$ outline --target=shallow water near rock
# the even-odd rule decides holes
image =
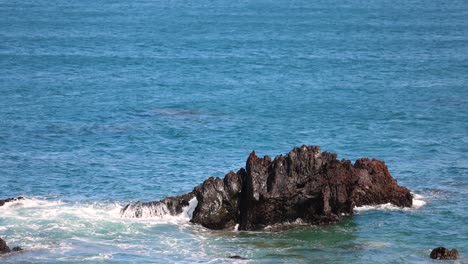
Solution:
[[[24,195],[27,199],[0,206],[0,235],[10,247],[21,246],[25,251],[0,256],[0,263],[311,263],[428,263],[431,250],[439,246],[459,249],[461,263],[467,262],[468,242],[468,80],[467,1],[375,1],[371,2],[329,1],[148,1],[38,1],[0,1],[0,199]],[[417,194],[414,208],[402,210],[386,204],[375,208],[356,208],[355,216],[332,226],[304,227],[278,232],[240,232],[212,231],[190,224],[186,215],[133,219],[120,217],[119,211],[128,202],[156,200],[187,192],[210,176],[223,177],[227,172],[244,166],[246,157],[254,149],[259,156],[282,154],[301,144],[316,145],[352,161],[362,157],[374,157],[385,161],[394,178]],[[227,258],[236,255],[248,260]]]

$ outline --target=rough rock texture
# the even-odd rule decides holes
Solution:
[[[358,206],[391,203],[401,207],[412,207],[412,196],[407,188],[399,186],[396,180],[392,178],[384,162],[378,160],[360,159],[353,164],[348,160],[337,160],[337,154],[321,152],[319,146],[304,146],[294,149],[284,156],[280,155],[272,159],[267,156],[260,158],[253,151],[247,160],[245,169],[240,169],[237,173],[229,172],[223,179],[211,177],[195,188],[192,192],[185,195],[166,199],[157,202],[128,205],[123,211],[134,206],[145,206],[159,203],[179,205],[186,204],[189,197],[196,196],[198,203],[193,213],[192,223],[200,224],[211,229],[232,229],[236,227],[240,230],[258,230],[277,223],[293,222],[299,219],[301,223],[314,224],[329,224],[337,221],[344,216],[353,214],[353,207]]]
[[[1,238],[0,239],[0,254],[9,253],[11,251],[9,247],[7,245],[5,241]]]
[[[432,259],[447,260],[453,260],[457,259],[459,254],[457,250],[455,249],[450,250],[446,248],[442,247],[438,247],[438,248],[433,249],[431,253],[430,252],[430,256]]]
[[[15,197],[17,198],[12,198],[2,199],[4,200],[0,199],[0,206],[3,206],[5,203],[10,202],[11,202],[24,199],[23,197]]]
[[[240,212],[240,199],[242,183],[242,179],[245,175],[245,170],[241,169],[237,173],[231,172],[228,173],[223,180],[211,177],[198,186],[194,190],[198,203],[193,214],[192,222],[199,223],[208,228],[213,229],[220,229],[233,228],[239,222]]]
[[[356,206],[390,203],[402,207],[408,207],[412,206],[412,196],[407,188],[405,188],[398,185],[396,180],[391,176],[384,162],[378,160],[360,159],[354,163],[354,169],[357,170],[357,175],[358,181],[353,190],[352,200]]]

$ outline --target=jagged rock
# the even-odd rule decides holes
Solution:
[[[10,202],[16,201],[18,200],[22,200],[25,198],[21,197],[16,197],[14,198],[9,198],[1,200],[0,201],[0,206],[3,206],[5,203]]]
[[[455,260],[457,259],[459,254],[458,251],[459,250],[454,249],[450,250],[446,248],[442,247],[438,247],[438,248],[433,249],[430,254],[430,258],[434,259],[445,260]]]
[[[412,196],[407,188],[399,186],[394,178],[390,174],[384,162],[378,160],[360,159],[354,164],[354,168],[357,170],[358,182],[353,191],[353,195],[352,199],[355,205],[356,206],[371,205],[388,203],[388,202],[401,207],[412,207]]]
[[[1,238],[0,239],[0,254],[8,253],[12,251],[10,249],[7,245],[5,241]]]
[[[127,205],[122,212],[125,216],[125,211],[133,211],[136,218],[141,216],[140,210],[155,210],[159,205],[186,206],[187,200],[196,195],[198,203],[193,213],[192,222],[213,229],[223,229],[256,230],[281,223],[299,222],[303,224],[327,224],[334,223],[347,215],[353,215],[353,206],[371,205],[389,203],[402,207],[412,206],[412,196],[407,188],[399,186],[396,180],[392,178],[384,162],[378,160],[362,159],[357,160],[354,165],[348,160],[337,160],[337,155],[329,152],[321,152],[319,146],[304,146],[294,149],[284,156],[280,155],[272,159],[267,156],[259,158],[254,151],[248,157],[245,169],[240,169],[237,173],[229,172],[223,179],[211,177],[195,188],[192,192],[182,196],[172,197],[156,202]],[[174,214],[172,210],[168,209],[169,214]]]
[[[245,171],[242,169],[235,173],[230,171],[223,180],[211,177],[200,185],[194,189],[198,204],[194,211],[193,215],[192,222],[197,223],[203,223],[203,226],[212,229],[229,229],[234,228],[239,221],[240,212],[239,209],[239,199],[241,191],[241,178],[245,175]]]

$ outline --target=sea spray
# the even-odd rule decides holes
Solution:
[[[198,204],[198,201],[196,197],[194,197],[189,201],[189,205],[183,208],[183,212],[180,215],[180,217],[189,219],[189,220],[193,217],[193,213]]]

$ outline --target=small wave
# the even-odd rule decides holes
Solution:
[[[184,220],[188,220],[192,219],[194,210],[198,204],[198,200],[194,197],[189,201],[189,205],[182,208],[182,212],[178,215],[171,215],[170,211],[165,203],[144,204],[140,202],[135,203],[130,205],[121,212],[120,215],[123,218],[128,218],[149,219],[156,218],[163,219]]]
[[[409,210],[416,209],[420,208],[426,204],[426,203],[423,199],[427,198],[423,196],[418,194],[412,193],[413,197],[413,204],[411,208],[403,207],[399,207],[395,205],[390,203],[375,205],[368,205],[357,207],[353,209],[358,212],[360,211],[379,210],[391,211],[402,210]]]
[[[182,221],[186,222],[191,219],[198,202],[195,197],[190,200],[188,206],[184,207],[181,214],[174,216],[170,215],[168,208],[164,205],[158,206],[136,206],[130,210],[125,211],[123,216],[121,213],[123,205],[119,203],[72,203],[60,201],[52,201],[34,197],[26,197],[20,200],[9,202],[0,207],[0,214],[2,218],[23,221],[27,221],[48,220],[61,222],[69,219],[73,219],[87,221],[102,221],[121,222],[131,220],[128,218],[135,218],[134,221],[143,221],[150,218],[152,223],[174,223]],[[134,217],[136,210],[141,210],[141,218]],[[163,221],[154,221],[158,219]]]
[[[394,205],[390,203],[385,203],[387,204],[372,205],[368,205],[357,207],[354,208],[355,211],[360,211],[377,210],[384,210],[388,211],[397,210],[403,210],[405,209]]]
[[[122,218],[120,214],[123,205],[119,203],[84,203],[57,201],[52,201],[37,197],[28,197],[24,199],[8,203],[0,207],[0,219],[3,223],[0,227],[0,233],[13,245],[20,245],[29,251],[40,252],[44,251],[64,253],[80,247],[84,244],[93,244],[100,240],[96,238],[104,235],[118,237],[130,235],[144,234],[158,226],[164,231],[164,225],[176,225],[178,229],[182,230],[191,226],[189,222],[198,203],[195,197],[189,201],[189,205],[183,208],[182,213],[176,216],[165,215],[161,217],[143,219],[139,218]],[[83,243],[76,239],[66,239],[63,235],[73,237],[86,237],[92,239],[88,242]],[[95,260],[112,257],[106,255],[94,255]],[[102,245],[111,248],[115,245]],[[51,239],[44,239],[45,234]],[[30,236],[26,234],[39,234]]]

